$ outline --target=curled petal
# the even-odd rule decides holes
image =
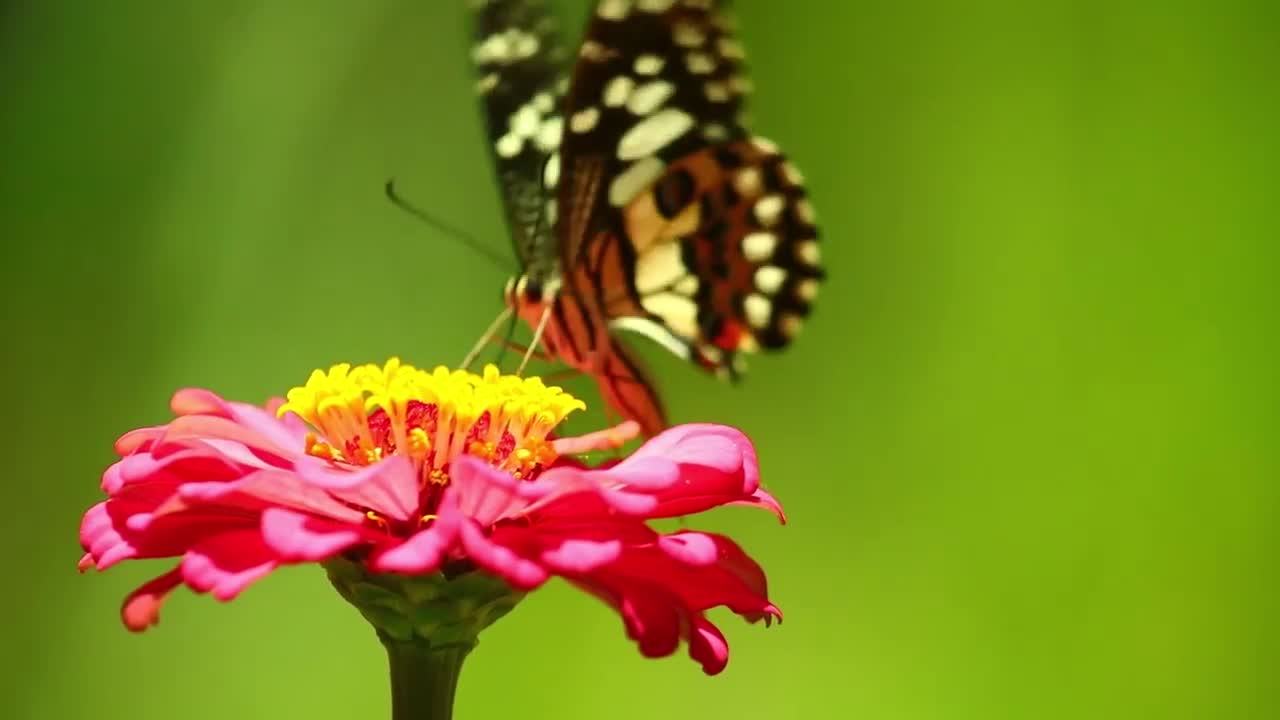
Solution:
[[[217,441],[226,441],[216,446],[224,453],[234,453],[237,448],[242,449],[240,460],[246,462],[256,458],[263,461],[292,458],[298,454],[297,449],[288,450],[280,446],[272,438],[257,432],[228,418],[211,415],[185,415],[175,419],[166,426],[162,437],[157,439],[150,451],[154,454],[160,455],[190,447],[194,442],[211,445]]]
[[[743,500],[734,501],[727,503],[728,505],[747,506],[761,508],[773,513],[778,518],[781,523],[785,525],[787,521],[785,513],[780,503],[769,493],[762,488],[757,488],[751,496]]]
[[[169,594],[182,583],[182,576],[179,568],[175,567],[166,573],[148,582],[128,595],[122,605],[121,612],[122,621],[128,629],[134,632],[141,632],[158,623],[160,608]]]
[[[293,416],[294,422],[286,422],[275,417],[275,407],[261,408],[249,404],[229,401],[208,390],[192,388],[178,390],[171,399],[170,406],[174,413],[178,416],[200,414],[217,416],[228,419],[282,448],[301,448],[307,429]]]
[[[165,426],[153,426],[132,430],[123,434],[115,441],[113,449],[118,456],[124,457],[134,453],[144,451],[152,446],[156,440],[163,436]]]
[[[703,616],[693,618],[693,627],[689,637],[689,654],[695,661],[699,662],[707,675],[715,675],[721,672],[727,664],[729,652],[728,643],[719,629]]]

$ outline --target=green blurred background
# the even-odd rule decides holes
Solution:
[[[485,634],[462,677],[459,717],[1258,718],[1277,716],[1277,400],[1275,374],[1279,15],[1275,3],[744,2],[737,4],[756,79],[755,127],[784,146],[808,176],[823,228],[830,279],[806,333],[789,353],[757,359],[741,387],[722,386],[652,351],[675,420],[737,423],[757,439],[767,484],[788,506],[789,526],[741,509],[696,519],[695,526],[730,532],[765,564],[787,623],[766,631],[719,615],[733,648],[728,671],[708,680],[689,659],[642,660],[607,607],[554,582]],[[405,195],[508,251],[475,103],[463,4],[438,0],[204,2],[19,0],[0,9],[0,219],[3,248],[6,497],[3,716],[21,718],[387,717],[382,649],[314,566],[282,570],[228,605],[180,591],[153,632],[133,637],[117,621],[119,600],[166,563],[128,563],[102,575],[78,576],[76,530],[120,431],[165,420],[170,391],[190,384],[256,402],[302,381],[313,367],[401,355],[419,365],[456,362],[499,308],[503,274],[385,202],[381,183],[395,175]],[[561,2],[575,29],[587,4]]]

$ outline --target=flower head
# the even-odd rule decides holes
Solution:
[[[568,455],[613,446],[635,434],[631,425],[578,438],[554,438],[553,429],[582,402],[536,378],[506,377],[490,366],[481,375],[442,368],[424,372],[393,359],[384,365],[335,366],[263,408],[227,401],[206,390],[182,389],[173,396],[174,421],[126,433],[115,445],[121,459],[106,469],[101,486],[109,497],[86,512],[81,527],[82,567],[103,570],[127,558],[178,557],[177,566],[130,594],[121,613],[128,628],[141,631],[157,621],[161,602],[180,584],[227,601],[280,565],[323,561],[339,590],[352,599],[357,585],[404,597],[455,598],[460,589],[489,598],[480,619],[449,631],[465,640],[511,607],[520,596],[556,574],[613,605],[622,614],[628,632],[647,656],[670,655],[683,637],[707,673],[719,672],[727,660],[727,644],[703,611],[721,605],[753,621],[781,616],[767,598],[764,573],[736,544],[722,536],[689,531],[661,534],[647,526],[646,519],[684,516],[729,503],[761,506],[781,516],[779,504],[760,488],[754,448],[740,431],[717,425],[684,425],[665,431],[619,462],[591,469]],[[404,620],[423,615],[370,607],[353,600],[384,635],[438,638],[442,625]],[[434,585],[408,593],[402,584]]]

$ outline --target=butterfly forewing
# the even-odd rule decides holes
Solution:
[[[560,145],[563,122],[560,112],[562,98],[568,83],[566,69],[568,53],[557,35],[555,20],[542,0],[472,0],[474,39],[471,56],[477,67],[477,89],[485,117],[487,134],[514,244],[524,267],[554,260],[555,248],[543,246],[554,240],[554,234],[542,230],[554,223],[554,197],[546,188],[557,180],[556,153]]]

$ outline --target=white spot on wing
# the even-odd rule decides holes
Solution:
[[[672,335],[670,331],[647,318],[635,317],[624,317],[613,320],[610,324],[611,328],[617,328],[637,333],[645,336],[656,342],[673,354],[682,359],[689,360],[690,354],[688,346]]]
[[[553,188],[557,186],[559,178],[560,168],[560,162],[559,153],[552,153],[548,159],[544,167],[544,185],[549,188]]]
[[[686,59],[686,63],[690,72],[697,75],[704,75],[712,73],[715,70],[716,64],[712,57],[706,53],[694,51],[687,54]]]
[[[498,155],[504,158],[513,158],[521,152],[524,143],[524,139],[514,134],[509,133],[504,135],[495,142],[495,149]]]
[[[760,137],[753,137],[752,142],[756,148],[762,152],[771,155],[778,154],[779,150],[778,146],[768,139]]]
[[[652,54],[642,54],[636,60],[634,64],[635,72],[640,75],[657,75],[663,68],[665,64],[665,60],[660,56]]]
[[[775,295],[781,288],[785,282],[787,275],[786,271],[775,265],[766,265],[758,268],[754,275],[754,281],[757,288],[768,295]]]
[[[728,138],[728,130],[722,123],[709,123],[702,128],[702,135],[708,140],[715,142],[723,141]]]
[[[688,337],[697,336],[697,305],[693,300],[672,292],[663,292],[642,297],[641,302],[645,309],[661,318],[676,334]]]
[[[795,295],[806,302],[813,302],[818,295],[819,285],[818,281],[810,278],[807,278],[800,281],[795,288]]]
[[[771,227],[776,224],[785,206],[785,200],[781,195],[775,194],[770,194],[757,201],[754,207],[755,216],[761,225],[765,227]]]
[[[721,55],[732,60],[740,60],[744,58],[745,54],[740,44],[731,38],[727,37],[721,37],[718,42],[718,48]]]
[[[574,114],[570,121],[570,126],[573,131],[577,133],[585,133],[591,131],[596,125],[599,119],[600,111],[595,107],[588,107]]]
[[[663,12],[669,9],[675,4],[675,0],[637,0],[637,9],[643,11],[656,13]]]
[[[652,113],[664,104],[675,91],[675,87],[672,83],[662,80],[653,80],[635,89],[627,103],[628,109],[634,114],[643,116]]]
[[[721,82],[715,81],[708,81],[704,86],[704,92],[707,98],[712,102],[718,103],[727,102],[731,99],[731,94],[727,85]]]
[[[665,171],[665,165],[661,159],[651,156],[636,162],[618,175],[612,182],[609,189],[609,198],[610,204],[616,207],[621,207],[629,203],[640,192],[652,184]]]
[[[488,73],[477,82],[476,89],[477,93],[484,95],[491,91],[500,83],[500,76],[496,73]]]
[[[773,255],[778,243],[777,237],[772,232],[761,231],[748,234],[742,239],[742,250],[746,258],[753,262],[760,262],[770,259]]]
[[[630,0],[601,0],[597,9],[597,15],[603,19],[616,21],[624,19],[629,13],[631,4]]]
[[[531,105],[524,105],[512,115],[509,122],[510,132],[524,138],[530,138],[537,132],[541,124],[541,114]]]
[[[788,183],[794,186],[799,186],[804,184],[804,177],[796,167],[791,162],[784,162],[781,166],[781,170],[784,177]]]
[[[791,313],[783,313],[780,318],[779,323],[779,327],[781,331],[786,337],[791,338],[795,337],[800,331],[803,325],[803,319],[798,315]]]
[[[544,121],[540,127],[535,138],[535,142],[539,149],[544,152],[550,152],[558,148],[561,140],[563,129],[563,119],[557,115]]]
[[[677,242],[659,243],[641,254],[636,260],[635,271],[635,283],[637,291],[643,295],[662,291],[687,274],[681,255],[681,247]]]
[[[609,107],[619,107],[626,104],[635,86],[634,82],[629,76],[619,75],[611,80],[605,87],[603,99],[605,105]]]
[[[752,293],[744,299],[744,310],[748,323],[755,328],[760,329],[768,326],[772,305],[768,298],[759,293]]]
[[[622,136],[617,149],[617,157],[622,160],[633,160],[653,154],[680,137],[694,126],[693,116],[677,108],[665,108],[633,126]]]
[[[797,218],[802,222],[811,225],[815,223],[815,215],[811,205],[808,200],[801,198],[795,205],[795,210]]]
[[[687,21],[681,21],[674,26],[673,33],[673,38],[678,46],[686,48],[694,48],[702,46],[706,41],[706,34],[696,25]]]
[[[797,259],[806,264],[812,266],[817,266],[820,262],[820,252],[816,240],[806,240],[797,244],[795,248],[795,255]]]
[[[752,167],[747,167],[739,171],[734,178],[734,187],[740,194],[749,197],[758,194],[761,188],[762,182],[761,174],[758,168]]]

